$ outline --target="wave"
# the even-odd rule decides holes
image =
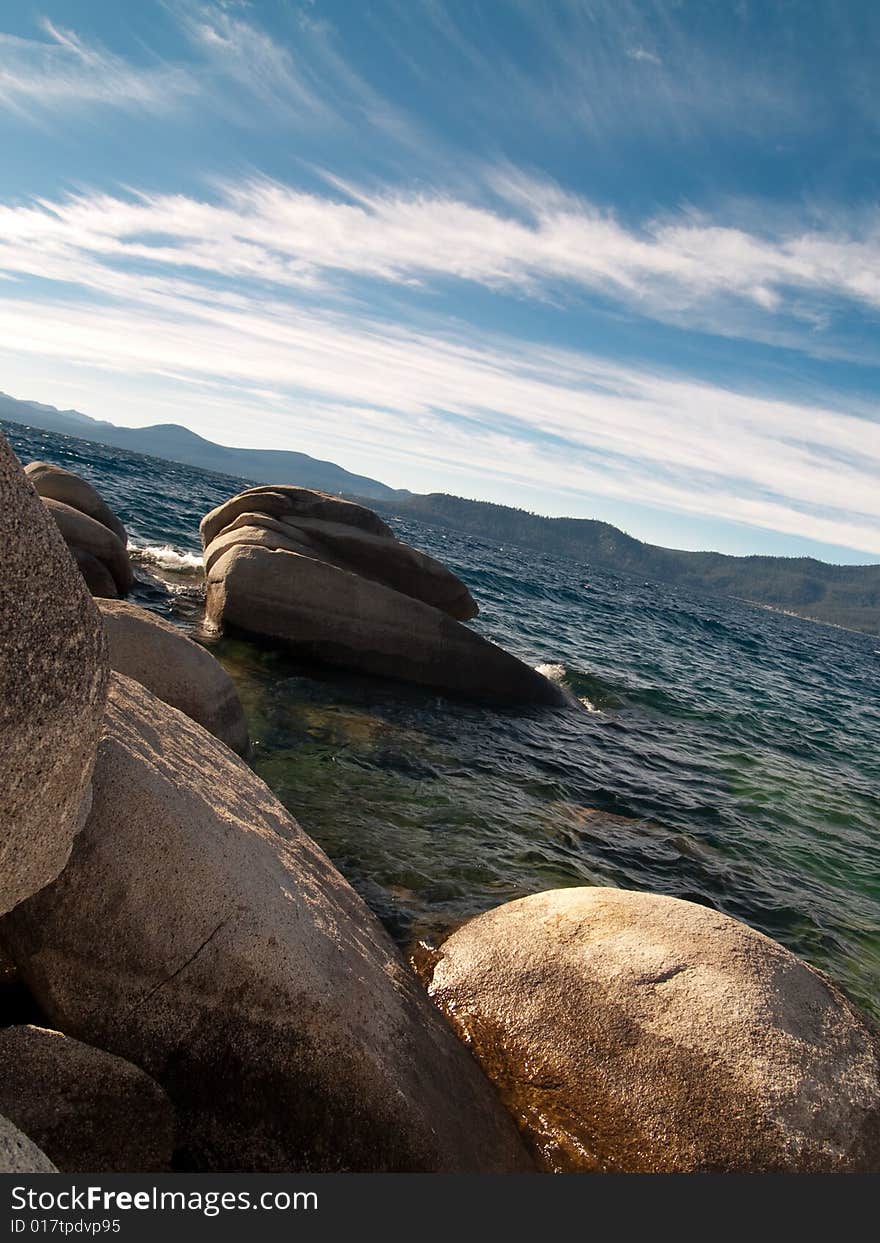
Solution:
[[[130,541],[128,547],[129,554],[137,561],[155,565],[164,570],[187,574],[201,573],[203,566],[201,555],[176,549],[169,544],[160,545],[156,544],[138,545]]]
[[[535,671],[554,683],[561,684],[565,677],[566,671],[564,664],[558,663],[542,663],[535,666]]]
[[[559,685],[564,685],[568,671],[564,664],[548,662],[536,665],[534,670],[549,680]],[[602,711],[587,696],[576,696],[578,702],[590,713],[598,714]]]

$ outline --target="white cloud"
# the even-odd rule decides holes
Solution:
[[[88,375],[116,376],[120,387],[136,378],[143,393],[158,392],[173,379],[184,422],[220,440],[305,447],[318,455],[339,457],[341,444],[356,454],[353,464],[401,486],[447,488],[499,499],[553,491],[563,512],[585,512],[584,495],[610,497],[751,524],[880,554],[880,496],[876,487],[880,442],[877,426],[844,411],[757,397],[683,379],[660,377],[571,350],[550,349],[502,338],[469,344],[465,332],[423,332],[363,316],[199,283],[188,274],[146,278],[62,253],[58,273],[103,296],[96,301],[27,296],[0,302],[0,340],[11,355],[74,365]],[[126,422],[123,405],[109,416]]]
[[[44,20],[41,24],[44,38],[26,39],[0,33],[0,105],[25,116],[38,119],[53,111],[74,105],[111,105],[118,108],[165,113],[183,97],[193,93],[195,85],[188,73],[181,68],[160,63],[137,66],[95,43],[88,43],[76,33]]]
[[[829,303],[838,299],[874,312],[880,308],[880,211],[861,219],[856,233],[801,229],[768,237],[687,214],[631,228],[584,200],[515,175],[492,173],[487,180],[499,206],[475,204],[437,193],[416,194],[394,189],[370,195],[342,185],[336,197],[309,194],[263,179],[225,188],[214,202],[176,195],[121,198],[101,194],[0,211],[0,269],[45,274],[55,264],[82,262],[98,265],[125,260],[170,268],[193,268],[302,288],[348,276],[371,277],[397,283],[425,282],[437,277],[456,277],[489,286],[543,294],[561,287],[606,294],[647,315],[685,317],[705,329],[707,309],[723,320],[723,307],[748,308],[761,332],[781,312],[802,322],[806,340],[813,341],[830,319]],[[747,335],[749,322],[740,320],[736,331]]]
[[[646,62],[659,66],[662,62],[661,58],[654,52],[640,46],[628,48],[626,53],[629,58],[636,61]]]

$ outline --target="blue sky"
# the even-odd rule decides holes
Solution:
[[[880,562],[880,91],[880,4],[816,0],[367,0],[141,1],[23,0],[0,10],[0,390],[130,425],[175,421],[224,444],[298,449],[412,490],[455,492],[548,513],[605,518],[645,540],[679,547],[817,555],[836,561]]]

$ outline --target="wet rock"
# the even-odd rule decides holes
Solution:
[[[880,1169],[880,1044],[875,1026],[823,975],[768,938],[708,908],[667,897],[602,888],[575,888],[540,894],[504,905],[466,924],[440,947],[428,990],[476,1054],[549,1169],[646,1172],[759,1171],[875,1171]]]

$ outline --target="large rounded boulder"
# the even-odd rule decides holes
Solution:
[[[31,462],[25,469],[26,475],[57,525],[93,596],[107,598],[126,596],[134,582],[127,548],[127,536],[124,526],[92,485],[80,477],[60,467],[44,462]]]
[[[287,645],[304,659],[411,682],[456,695],[502,703],[560,705],[566,701],[563,692],[542,675],[460,623],[479,612],[465,584],[439,561],[396,539],[390,527],[371,510],[352,502],[304,488],[270,485],[247,490],[207,514],[200,525],[207,585],[206,616],[217,630],[231,628]]]
[[[7,442],[0,436],[0,546],[3,550],[0,596],[0,749],[3,758],[2,793],[0,800],[0,912],[6,911],[53,880],[63,867],[89,805],[91,776],[106,694],[107,666],[106,641],[98,613],[54,523],[31,487]]]
[[[206,731],[129,679],[114,673],[95,774],[93,810],[59,881],[0,921],[0,937],[54,1026],[138,1065],[166,1089],[178,1112],[186,1161],[196,1169],[228,1171],[501,1171],[531,1168],[515,1126],[482,1071],[446,1024],[372,913],[249,767]]]
[[[241,514],[254,511],[284,519],[294,518],[331,521],[393,540],[393,531],[374,511],[351,501],[312,489],[285,485],[265,485],[245,490],[210,511],[201,521],[200,528],[203,547],[207,546]]]
[[[219,629],[232,628],[283,643],[305,659],[414,683],[460,696],[510,704],[528,703],[559,706],[566,701],[562,691],[538,672],[440,610],[386,586],[323,561],[291,551],[273,550],[253,544],[235,542],[214,560],[209,545],[206,611],[209,622]]]
[[[0,1112],[23,1130],[62,1172],[138,1173],[170,1171],[175,1141],[175,1118],[169,1099],[162,1089],[141,1070],[120,1058],[53,1031],[28,1025],[0,1029]]]
[[[711,909],[673,898],[604,888],[575,888],[540,894],[504,905],[466,924],[441,945],[428,988],[496,1084],[547,1169],[640,1172],[832,1172],[880,1170],[880,1047],[877,1030],[829,979],[762,934]]]
[[[388,524],[364,506],[303,487],[251,487],[209,513],[200,524],[206,575],[206,617],[216,630],[236,629],[287,645],[304,659],[409,682],[451,694],[506,704],[562,705],[567,696],[538,672],[461,623],[477,614],[477,607],[462,580],[434,558],[396,539]]]
[[[239,754],[246,755],[249,748],[248,730],[241,704],[232,680],[211,653],[182,633],[180,629],[153,613],[125,601],[101,600],[98,604],[107,633],[111,668],[139,682],[164,702],[182,711]]]

